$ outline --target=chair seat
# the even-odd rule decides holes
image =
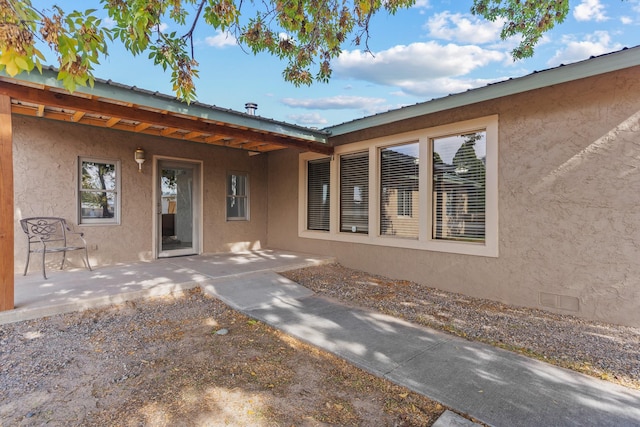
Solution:
[[[68,251],[79,250],[86,249],[82,246],[77,246],[57,247],[53,247],[47,246],[46,248],[46,252],[57,252]],[[41,248],[34,248],[36,249],[31,249],[31,252],[40,253],[45,252],[45,249]]]

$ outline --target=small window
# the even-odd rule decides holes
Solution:
[[[444,240],[485,242],[485,233],[486,165],[486,131],[481,131],[472,133],[432,139],[433,159],[433,173],[432,177],[433,199],[433,239]]]
[[[229,173],[227,177],[227,220],[249,220],[248,197],[248,175],[240,173]]]
[[[307,204],[307,230],[329,231],[330,225],[330,158],[325,159],[310,161],[307,164],[307,193],[308,197]]]
[[[368,233],[368,223],[369,195],[368,190],[369,180],[368,176],[369,170],[369,152],[352,154],[340,156],[340,231],[344,232],[363,233]]]
[[[118,224],[120,219],[120,165],[118,161],[79,158],[79,224]]]

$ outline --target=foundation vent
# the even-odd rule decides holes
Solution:
[[[580,310],[579,303],[579,299],[576,297],[549,293],[543,292],[539,292],[539,302],[541,306],[546,307],[559,309],[577,312]]]

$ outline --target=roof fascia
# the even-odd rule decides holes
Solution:
[[[75,92],[118,101],[212,121],[240,127],[302,139],[323,144],[327,143],[328,135],[326,131],[308,128],[251,115],[236,111],[196,102],[189,104],[184,103],[173,97],[159,93],[100,79],[95,79],[94,87],[78,87]],[[36,71],[14,77],[13,79],[60,89],[66,91],[61,82],[57,77],[57,70],[50,67],[42,69],[42,74]],[[10,78],[3,69],[0,74]]]
[[[324,130],[330,132],[332,136],[342,135],[407,119],[413,118],[516,94],[624,69],[640,65],[640,45],[639,46],[588,59],[580,62],[569,64],[496,83],[477,89],[471,89],[463,93],[455,94],[410,106],[326,128]]]

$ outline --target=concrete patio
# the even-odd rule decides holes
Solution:
[[[159,259],[154,261],[122,264],[113,266],[96,268],[92,271],[81,268],[60,270],[47,268],[48,279],[44,279],[40,270],[33,265],[26,277],[21,274],[15,276],[15,310],[0,312],[0,324],[32,319],[107,305],[150,296],[158,296],[182,291],[199,286],[206,286],[214,281],[246,274],[267,271],[278,272],[331,262],[334,258],[301,253],[276,250],[260,250],[243,253],[229,253]]]

